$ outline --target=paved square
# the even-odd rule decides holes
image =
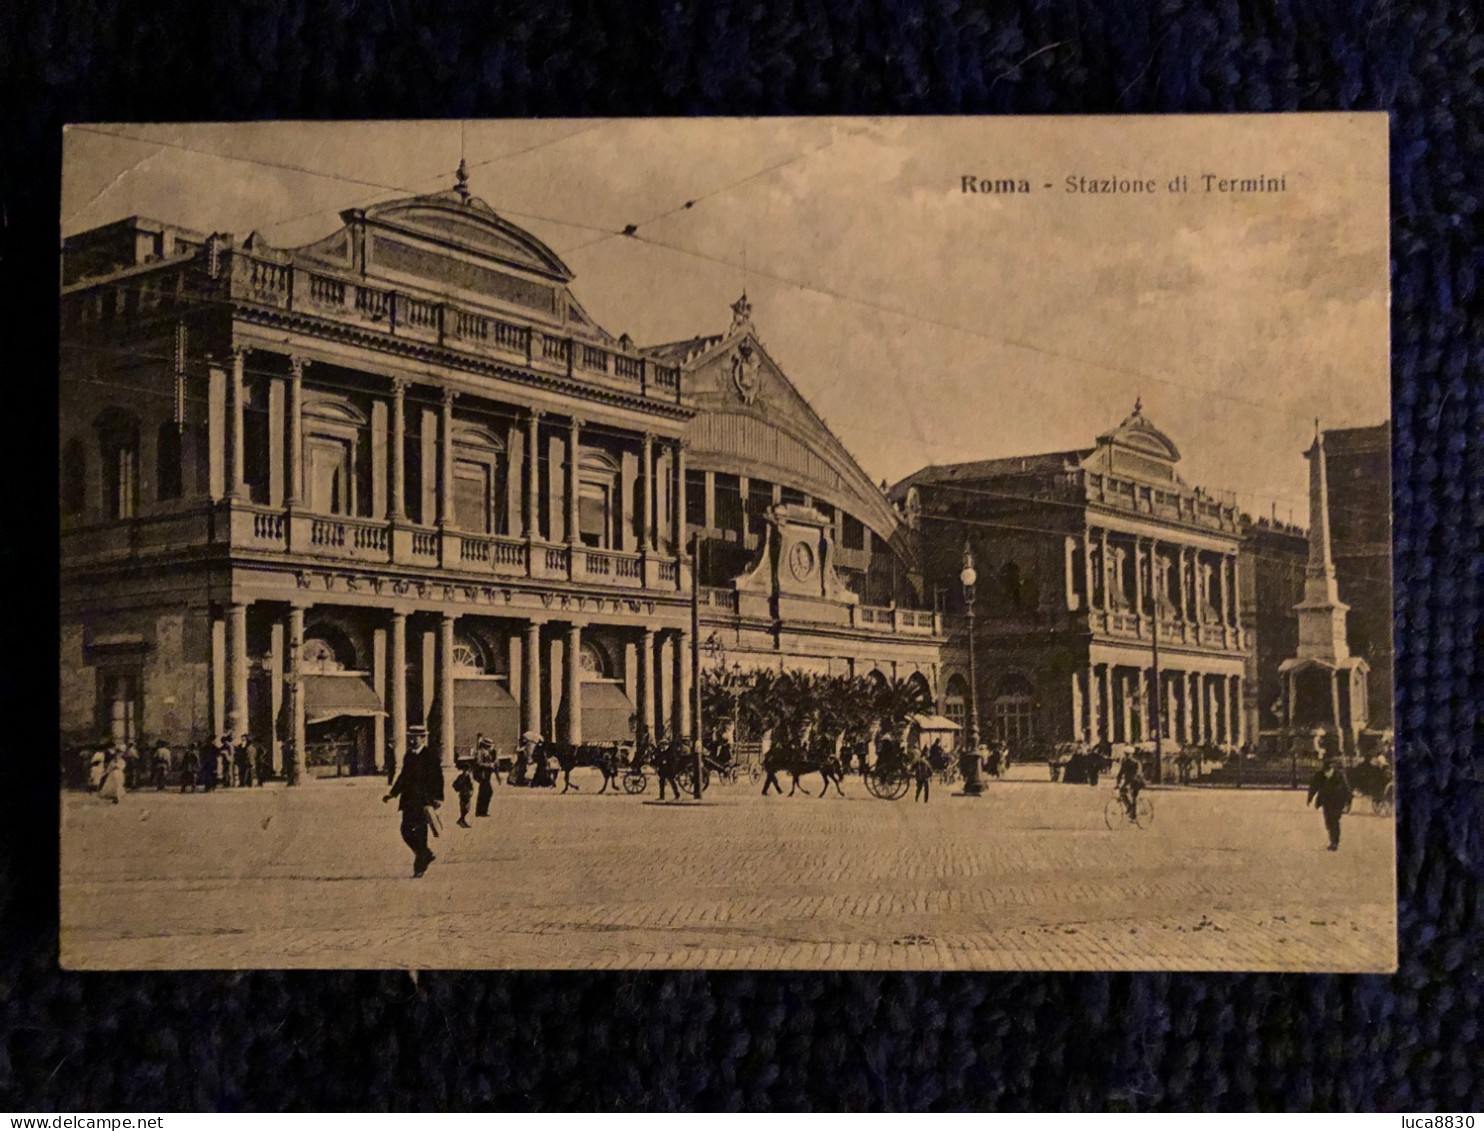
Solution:
[[[414,881],[393,804],[381,804],[385,782],[364,779],[193,795],[140,791],[117,806],[69,793],[62,805],[62,960],[69,968],[557,968],[1117,969],[1387,971],[1395,966],[1394,825],[1358,798],[1339,853],[1328,853],[1321,819],[1298,791],[1151,790],[1156,817],[1150,829],[1106,829],[1102,809],[1112,790],[1049,783],[1043,767],[1026,766],[976,800],[937,787],[928,805],[872,799],[857,778],[846,779],[846,797],[762,798],[750,783],[713,787],[703,803],[658,804],[652,783],[645,797],[594,796],[599,779],[577,771],[580,794],[497,788],[490,817],[461,830],[450,819],[427,877]]]

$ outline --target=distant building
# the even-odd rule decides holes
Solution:
[[[959,577],[966,547],[971,547],[977,570],[975,659],[980,730],[1029,752],[1063,741],[1130,743],[1152,740],[1156,713],[1165,741],[1236,746],[1245,742],[1244,682],[1248,680],[1251,643],[1241,621],[1242,526],[1234,499],[1187,485],[1176,472],[1180,451],[1135,405],[1133,413],[1091,446],[1075,450],[924,468],[897,484],[891,492],[921,536],[925,593],[935,593],[952,617],[944,661],[944,715],[962,718],[969,689],[963,595]]]
[[[1248,639],[1244,708],[1248,740],[1256,745],[1263,734],[1275,737],[1283,725],[1282,699],[1283,682],[1278,665],[1296,654],[1298,643],[1298,616],[1295,606],[1302,600],[1308,551],[1308,534],[1305,528],[1265,517],[1246,522],[1240,557],[1240,593],[1243,623]]]
[[[1347,626],[1349,607],[1340,599],[1331,547],[1329,520],[1331,510],[1327,482],[1326,444],[1316,425],[1315,437],[1305,456],[1309,463],[1310,495],[1310,524],[1303,599],[1295,607],[1298,619],[1298,643],[1294,654],[1278,667],[1284,683],[1283,706],[1285,730],[1325,730],[1335,739],[1335,750],[1351,755],[1359,749],[1360,733],[1368,726],[1368,663],[1349,649]]]
[[[1375,731],[1394,728],[1393,679],[1392,495],[1390,421],[1372,426],[1324,431],[1324,446],[1327,460],[1331,549],[1340,599],[1348,606],[1348,643],[1351,653],[1364,659],[1369,667],[1368,726]]]

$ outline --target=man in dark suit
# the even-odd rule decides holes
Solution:
[[[1329,838],[1328,851],[1338,851],[1341,833],[1341,819],[1352,800],[1352,790],[1347,777],[1334,758],[1326,758],[1322,767],[1311,780],[1306,803],[1321,809]]]
[[[421,877],[436,857],[428,847],[429,820],[428,808],[439,808],[444,796],[444,778],[437,756],[428,746],[428,732],[426,727],[409,728],[408,749],[399,775],[384,798],[384,802],[399,797],[402,839],[414,853],[414,878]]]

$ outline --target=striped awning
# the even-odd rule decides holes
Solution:
[[[518,744],[520,732],[520,707],[502,683],[492,679],[459,679],[455,681],[454,702],[455,749],[461,757],[473,751],[480,735],[491,742],[501,753],[510,754]]]
[[[917,715],[912,718],[912,723],[922,731],[934,731],[957,732],[961,730],[961,726],[941,715]]]

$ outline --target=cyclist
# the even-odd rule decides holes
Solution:
[[[1141,765],[1130,748],[1124,754],[1117,771],[1116,784],[1118,795],[1126,810],[1130,821],[1137,823],[1137,800],[1140,792],[1146,784]]]

